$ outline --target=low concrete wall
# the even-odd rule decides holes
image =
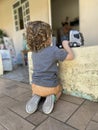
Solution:
[[[73,51],[75,55],[75,59],[71,61],[65,61],[60,63],[60,79],[63,87],[65,91],[64,92],[69,94],[72,95],[80,97],[94,101],[98,101],[98,46],[91,46],[85,47],[86,46],[78,48],[73,48]]]
[[[74,60],[70,61],[66,61],[66,59],[64,62],[60,62],[59,76],[60,76],[61,83],[64,89],[64,93],[65,93],[76,96],[80,97],[94,101],[98,101],[98,46],[91,46],[87,47],[83,46],[85,47],[73,48],[72,48],[75,55],[75,56]],[[31,53],[30,51],[28,55],[29,63],[29,75],[30,82],[31,84],[32,76],[32,64]]]

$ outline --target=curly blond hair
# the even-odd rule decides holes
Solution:
[[[50,45],[48,44],[47,43],[48,40],[51,36],[52,31],[50,25],[49,24],[42,21],[35,21],[33,22],[29,22],[26,29],[27,35],[27,43],[30,50],[36,52],[42,49],[43,48],[47,47],[48,46]]]

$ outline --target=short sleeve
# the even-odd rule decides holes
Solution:
[[[55,55],[54,53],[56,60],[63,61],[64,61],[68,53],[68,51],[67,53],[64,49],[60,49],[56,47],[55,50]]]

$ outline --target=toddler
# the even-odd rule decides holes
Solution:
[[[58,61],[71,60],[73,59],[73,53],[71,49],[68,44],[70,43],[66,40],[62,41],[63,48],[65,49],[59,49],[58,47],[54,46],[51,45],[51,39],[52,31],[50,26],[48,23],[41,21],[35,21],[33,22],[29,22],[27,26],[27,43],[29,48],[32,52],[33,67],[32,84],[32,98],[28,101],[26,105],[26,109],[27,113],[33,113],[37,110],[39,102],[41,98],[42,97],[46,97],[45,101],[43,104],[42,109],[45,114],[47,114],[51,113],[54,107],[55,99],[55,97],[59,97],[62,91],[62,88],[59,82],[58,75],[58,67],[57,65]]]

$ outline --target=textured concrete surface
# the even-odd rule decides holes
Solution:
[[[65,91],[66,92],[72,95],[73,95],[85,98],[90,100],[97,101],[98,101],[98,46],[91,46],[87,47],[73,48],[73,51],[75,55],[75,59],[71,61],[65,61],[60,63],[60,76],[61,82]]]

